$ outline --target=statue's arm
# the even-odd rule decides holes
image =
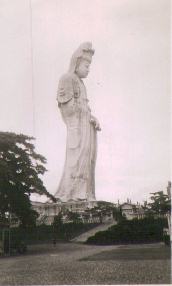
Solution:
[[[60,78],[58,87],[57,96],[57,100],[59,104],[60,107],[60,104],[64,104],[68,102],[73,98],[74,94],[72,80],[73,79],[69,76],[71,75],[66,74],[64,75]]]
[[[91,125],[92,123],[94,127],[97,131],[101,131],[101,129],[100,124],[98,120],[95,116],[91,115],[90,121]]]
[[[66,74],[62,76],[59,82],[57,94],[57,98],[58,104],[60,108],[63,112],[63,115],[68,117],[74,114],[78,111],[79,108],[77,104],[76,105],[76,100],[74,94],[75,93],[74,90],[73,80],[70,74]]]

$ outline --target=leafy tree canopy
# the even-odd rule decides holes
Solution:
[[[67,218],[68,220],[73,222],[73,223],[81,221],[80,216],[77,212],[73,212],[69,211],[67,213]]]
[[[163,191],[159,191],[157,192],[151,193],[150,202],[145,201],[144,205],[145,213],[148,215],[155,215],[153,214],[163,215],[169,213],[171,210],[171,200],[169,196],[170,195],[164,194],[164,192]]]
[[[161,214],[165,214],[171,210],[171,203],[169,199],[168,195],[164,194],[163,191],[159,191],[159,192],[152,193],[151,200],[153,201],[149,204],[152,210],[156,213]]]
[[[86,210],[86,212],[91,213],[93,217],[95,216],[99,216],[102,221],[102,219],[103,216],[109,214],[107,213],[112,213],[114,219],[119,222],[120,221],[126,218],[122,214],[121,208],[117,207],[114,203],[103,201],[98,201],[96,206],[91,209]]]
[[[53,196],[47,191],[40,177],[42,175],[46,172],[45,164],[46,160],[43,156],[35,152],[35,148],[32,142],[35,138],[20,134],[18,135],[14,133],[4,132],[0,132],[0,216],[3,218],[8,211],[18,217],[20,221],[24,226],[35,221],[37,214],[34,210],[31,209],[30,194],[35,193],[41,195],[45,195],[51,199],[55,200]]]

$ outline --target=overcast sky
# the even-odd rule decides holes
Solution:
[[[59,111],[56,100],[56,92],[60,76],[68,70],[69,62],[73,52],[83,41],[92,41],[95,53],[88,78],[85,82],[92,112],[99,120],[102,130],[98,135],[98,155],[96,169],[96,196],[98,200],[124,201],[128,198],[140,202],[149,197],[149,193],[166,188],[167,182],[170,178],[170,0],[164,0],[44,0],[0,0],[0,91],[1,95],[0,114],[0,130],[26,134],[36,136],[36,150],[47,158],[47,167],[48,171],[44,177],[44,181],[47,188],[52,194],[56,192],[63,169],[65,154],[66,130]]]

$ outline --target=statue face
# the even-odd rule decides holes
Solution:
[[[90,63],[89,62],[85,60],[81,60],[77,68],[76,69],[76,74],[81,78],[86,78],[89,72]]]

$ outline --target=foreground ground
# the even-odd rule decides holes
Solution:
[[[80,285],[83,284],[170,284],[170,248],[165,246],[162,244],[142,245],[124,246],[95,246],[72,243],[68,243],[64,244],[58,244],[54,247],[53,245],[38,245],[30,246],[27,255],[1,258],[0,261],[0,285],[38,285],[69,284],[67,285],[76,284]]]

